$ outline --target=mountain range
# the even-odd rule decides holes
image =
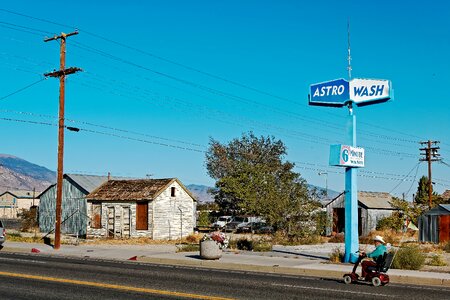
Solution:
[[[0,154],[0,191],[3,192],[7,190],[11,191],[14,190],[28,190],[30,191],[34,189],[38,192],[42,191],[52,184],[56,182],[56,173],[46,168],[29,162],[23,159],[10,155],[4,154]]]

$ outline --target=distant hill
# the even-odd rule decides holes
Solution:
[[[205,203],[214,202],[214,198],[209,191],[214,188],[209,186],[192,184],[186,186],[192,193],[195,196],[199,203]],[[323,194],[321,198],[319,200],[324,203],[325,203],[339,195],[340,193],[336,191],[328,189],[328,192],[326,198],[325,195],[325,188],[313,185],[308,184],[308,189],[311,190],[315,188],[318,192]]]
[[[339,192],[334,190],[328,189],[327,193],[326,194],[326,189],[322,187],[309,184],[308,185],[308,189],[311,190],[315,188],[318,192],[322,193],[327,196],[326,198],[330,199],[330,200],[336,197],[341,193]]]
[[[29,162],[23,159],[10,155],[4,154],[0,154],[0,191],[3,192],[7,190],[33,190],[34,187],[37,192],[43,191],[45,189],[50,185],[56,182],[56,173],[46,168]]]
[[[209,191],[214,188],[208,186],[202,185],[191,184],[186,186],[191,192],[198,201],[198,203],[207,203],[214,202],[214,198],[212,194]]]

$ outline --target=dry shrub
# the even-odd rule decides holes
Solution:
[[[434,266],[446,266],[447,264],[441,255],[435,254],[436,255],[432,255],[432,256],[427,263],[427,265]]]
[[[343,243],[345,239],[345,237],[344,233],[337,233],[328,240],[329,243]]]
[[[379,230],[371,231],[367,236],[363,237],[360,237],[359,240],[361,244],[372,244],[373,242],[373,238],[378,235],[383,237],[386,243],[389,243],[393,245],[398,245],[402,239],[402,236],[404,240],[407,236],[402,234],[404,233],[395,231],[396,230],[386,229],[388,230],[383,230],[377,231]]]
[[[442,248],[443,250],[444,251],[448,253],[450,253],[450,241],[449,241],[445,244],[444,244]]]
[[[398,249],[395,255],[394,260],[392,264],[392,268],[397,269],[418,270],[422,268],[425,262],[425,255],[421,251],[418,246],[405,246]]]
[[[200,241],[203,235],[201,234],[191,234],[185,238],[186,242],[192,244],[198,244]]]
[[[334,248],[330,254],[329,259],[330,257],[330,262],[336,263],[340,263],[342,262],[344,257],[344,253],[340,248],[336,247],[337,248]]]
[[[154,240],[150,238],[146,237],[141,237],[139,238],[135,238],[121,239],[117,238],[113,239],[101,238],[96,238],[92,239],[90,238],[85,240],[81,240],[82,243],[98,245],[174,245],[180,241],[178,240]]]

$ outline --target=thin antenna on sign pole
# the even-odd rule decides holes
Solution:
[[[351,64],[351,54],[350,35],[350,19],[348,16],[347,24],[348,42],[348,58],[347,56],[348,64],[347,68],[348,72],[348,79],[350,82],[351,78],[351,73],[352,69]],[[353,113],[353,110],[352,103],[353,102],[349,101],[348,106],[350,115],[354,114]]]
[[[351,73],[352,69],[351,64],[351,53],[350,36],[350,21],[349,17],[347,22],[348,40],[348,68],[347,66],[348,74],[348,79],[351,80]]]

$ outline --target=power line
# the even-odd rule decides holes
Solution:
[[[137,52],[143,54],[153,57],[160,60],[204,75],[244,88],[281,100],[300,105],[299,103],[290,99],[283,97],[278,96],[271,93],[266,92],[235,81],[227,79],[217,75],[207,72],[198,69],[154,54],[147,51],[142,50],[124,43],[118,42],[95,33],[83,30],[84,33],[108,42]],[[0,11],[11,14],[50,24],[61,26],[69,28],[76,28],[75,26],[71,26],[66,24],[56,22],[41,18],[35,17],[21,13],[16,12],[11,10],[4,9],[0,9]],[[374,125],[366,122],[361,122],[361,124],[364,124],[381,129],[391,132],[396,132],[403,135],[412,137],[420,139],[420,137],[388,128],[385,128],[378,125]],[[327,113],[334,116],[342,117],[331,113]]]
[[[409,175],[414,169],[414,168],[418,168],[421,162],[418,162],[404,177],[389,193],[391,193],[401,185]]]
[[[209,92],[217,92],[222,93],[222,96],[235,98],[235,100],[240,98],[241,100],[250,101],[254,104],[262,106],[266,106],[248,99],[234,95],[221,91],[220,91],[203,86],[202,86],[205,91],[205,87]],[[404,139],[394,138],[387,136],[383,136],[378,134],[374,134],[369,132],[365,133],[365,130],[362,130],[363,133],[377,137],[386,139],[391,140],[405,141],[410,142],[416,142],[414,141]],[[93,48],[88,46],[84,46],[84,49],[88,51],[96,51],[95,53],[111,58],[109,54],[103,51],[99,50]],[[49,32],[29,27],[14,24],[10,23],[6,23],[11,25],[30,29],[41,32],[49,33]],[[175,76],[168,75],[172,79],[180,81],[184,83],[187,83],[189,82],[182,79],[175,79]],[[328,122],[324,122],[321,120],[313,118],[313,119],[318,120],[322,123],[325,123],[328,127],[337,128],[334,126],[330,126]],[[287,113],[279,110],[278,112],[286,114]],[[193,83],[196,85],[200,86],[200,85]],[[366,123],[370,126],[371,124]],[[191,82],[188,84],[193,84]],[[121,60],[123,59],[117,58]],[[162,72],[159,73],[163,74]]]
[[[40,79],[39,80],[28,85],[15,91],[0,98],[0,102],[1,101],[5,99],[29,88],[47,79],[45,77]]]

